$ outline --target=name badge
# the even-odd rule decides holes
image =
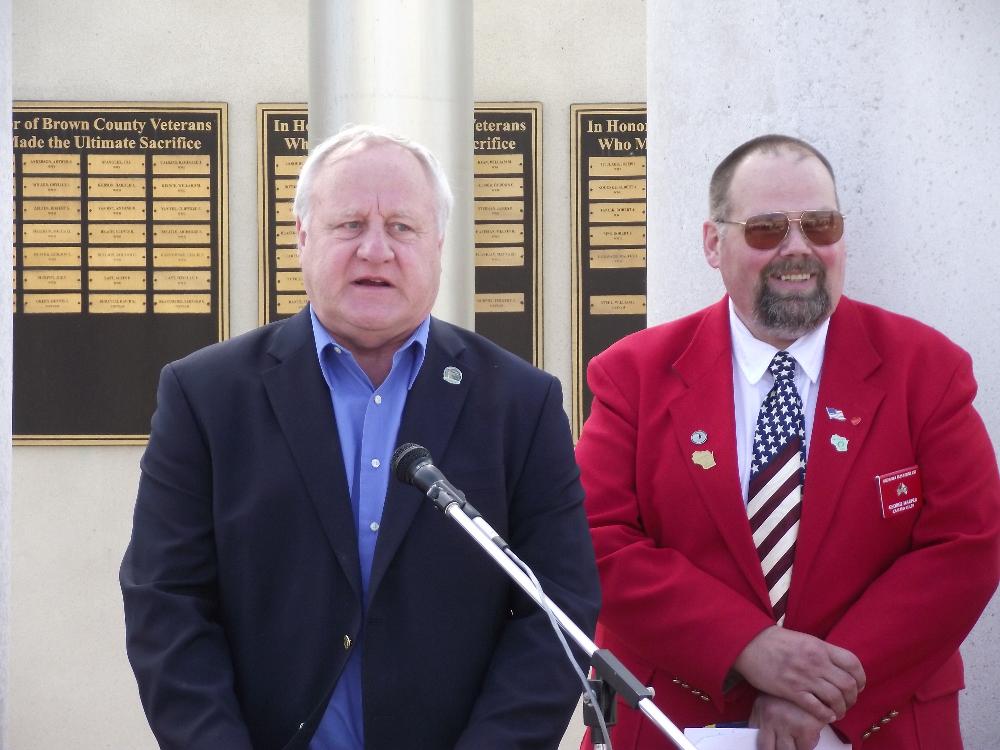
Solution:
[[[882,517],[887,519],[916,510],[923,504],[923,498],[919,467],[915,465],[883,475],[876,475],[875,479],[878,488]]]

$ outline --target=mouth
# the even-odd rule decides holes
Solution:
[[[376,277],[363,277],[353,280],[353,285],[371,288],[385,288],[392,287],[392,284],[382,278]]]
[[[814,274],[803,272],[797,273],[788,273],[774,274],[773,277],[783,282],[801,282],[808,281]]]

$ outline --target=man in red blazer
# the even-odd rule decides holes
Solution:
[[[924,324],[842,296],[846,253],[833,169],[811,145],[785,136],[763,136],[740,146],[715,169],[710,188],[711,216],[702,229],[706,260],[721,272],[728,297],[685,318],[631,335],[591,361],[587,375],[595,400],[577,449],[603,590],[598,639],[654,690],[657,705],[681,727],[744,720],[759,728],[759,750],[811,750],[827,723],[856,748],[868,750],[952,750],[961,748],[957,694],[964,684],[959,647],[993,594],[1000,574],[1000,480],[991,441],[972,403],[977,388],[967,352]],[[775,561],[751,531],[755,497],[748,497],[759,462],[754,447],[764,435],[757,418],[776,380],[768,367],[780,350],[794,362],[795,414],[803,415],[788,481],[766,498],[777,518],[787,571],[764,573]],[[622,706],[613,742],[617,749],[671,747],[641,715]]]

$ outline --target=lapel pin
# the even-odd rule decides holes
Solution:
[[[454,366],[447,366],[443,372],[443,380],[451,384],[457,385],[461,383],[463,376],[462,371],[458,368]]]
[[[699,450],[692,453],[691,459],[694,464],[706,470],[715,466],[716,462],[712,451],[704,450]]]
[[[838,452],[846,452],[848,449],[848,439],[835,433],[830,439],[831,443]]]
[[[690,439],[691,443],[698,445],[702,445],[706,443],[708,438],[707,433],[703,430],[698,429],[691,434]]]
[[[856,426],[862,421],[861,417],[851,417],[850,421],[852,425]]]
[[[832,407],[826,407],[826,413],[829,419],[839,421],[845,421],[845,416],[842,410]]]

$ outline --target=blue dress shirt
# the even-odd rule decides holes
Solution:
[[[348,350],[335,341],[310,308],[314,337],[320,366],[331,394],[336,427],[340,440],[355,524],[361,568],[362,608],[366,605],[370,575],[390,472],[390,464],[407,395],[423,363],[429,328],[428,316],[394,354],[391,370],[383,383],[376,388]],[[317,730],[309,745],[309,750],[364,750],[362,690],[362,654],[363,632],[359,632],[353,648]]]

